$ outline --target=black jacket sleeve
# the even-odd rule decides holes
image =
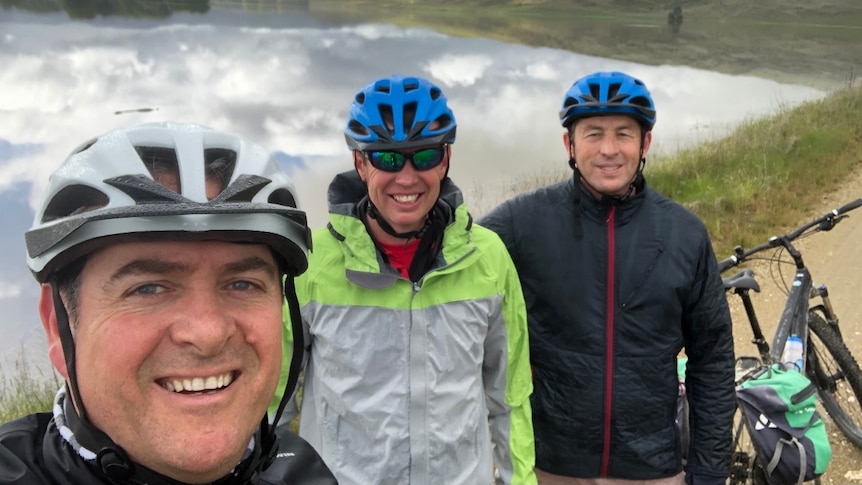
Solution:
[[[272,485],[337,485],[337,481],[320,456],[307,442],[300,437],[292,433],[280,430],[278,452],[272,465],[261,474],[261,484]]]
[[[731,319],[726,297],[714,254],[708,237],[704,237],[700,260],[697,269],[696,286],[691,293],[692,297],[687,306],[683,328],[686,354],[688,358],[686,377],[686,391],[690,406],[690,423],[691,435],[689,457],[686,467],[687,475],[708,484],[710,479],[723,479],[728,475],[732,449],[732,426],[735,407],[734,372],[734,354]]]

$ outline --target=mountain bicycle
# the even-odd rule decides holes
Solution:
[[[816,387],[819,400],[831,419],[853,445],[862,449],[862,371],[843,340],[838,324],[838,318],[832,306],[826,285],[814,285],[809,268],[805,264],[801,253],[792,242],[822,231],[829,231],[853,210],[862,206],[862,199],[857,199],[814,220],[784,235],[770,238],[767,242],[746,250],[741,247],[735,248],[735,254],[719,262],[719,269],[722,273],[746,261],[761,259],[769,261],[771,268],[778,266],[778,275],[771,271],[773,278],[787,296],[771,345],[767,342],[752,303],[750,291],[760,292],[759,285],[751,269],[744,269],[738,273],[723,279],[726,291],[737,295],[741,300],[753,334],[752,342],[757,348],[759,357],[741,357],[737,359],[737,385],[756,376],[763,368],[781,362],[788,336],[795,335],[803,340],[802,371]],[[767,484],[766,475],[745,433],[744,427],[740,419],[734,434],[734,450],[730,484]],[[792,265],[794,274],[789,287],[781,271],[783,265]],[[753,257],[771,250],[768,256]]]

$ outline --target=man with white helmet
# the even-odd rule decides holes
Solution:
[[[295,435],[277,433],[265,411],[279,380],[281,365],[282,310],[284,298],[298,312],[292,280],[306,269],[310,240],[304,211],[299,210],[293,182],[275,163],[264,148],[240,136],[192,124],[152,123],[110,132],[78,147],[53,175],[26,239],[29,267],[42,287],[38,311],[47,335],[50,359],[65,381],[50,412],[30,415],[0,426],[0,484],[179,484],[183,483],[254,484],[332,484],[336,482],[314,450]],[[297,364],[287,385],[296,383]]]

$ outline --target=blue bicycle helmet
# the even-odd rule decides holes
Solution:
[[[656,120],[656,113],[654,104],[649,92],[643,82],[638,79],[621,72],[597,72],[577,80],[569,89],[566,94],[559,114],[562,126],[569,128],[575,120],[585,117],[617,114],[630,115],[639,120],[647,131],[652,129]]]
[[[447,99],[439,87],[422,78],[394,75],[387,78],[381,78],[369,84],[357,93],[351,106],[349,119],[345,131],[346,142],[350,149],[363,151],[401,149],[440,144],[450,144],[455,141],[456,123],[453,112],[447,105]]]

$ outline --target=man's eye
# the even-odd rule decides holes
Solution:
[[[247,291],[256,287],[253,283],[243,280],[238,280],[240,281],[235,281],[230,284],[232,290],[239,291]]]
[[[142,295],[152,295],[160,293],[164,290],[162,286],[155,284],[145,284],[137,287],[133,289],[132,293]]]

